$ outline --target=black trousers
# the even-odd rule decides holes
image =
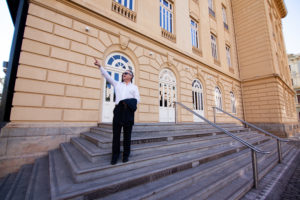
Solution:
[[[131,119],[132,112],[128,109],[127,105],[123,103],[119,103],[115,108],[114,110],[113,127],[113,135],[112,156],[114,157],[118,157],[120,153],[120,138],[122,129],[123,127],[123,157],[129,157],[130,153],[131,139],[131,134],[133,125],[133,121],[127,119]]]
[[[114,158],[114,156],[118,157],[120,153],[120,138],[122,127],[123,129],[123,157],[129,157],[130,153],[131,145],[131,139],[132,125],[122,125],[119,123],[113,123],[113,137],[112,154]]]

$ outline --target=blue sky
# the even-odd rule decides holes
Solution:
[[[288,11],[288,15],[282,20],[283,27],[283,31],[286,47],[287,53],[291,53],[298,54],[300,53],[300,0],[284,0]],[[5,76],[2,69],[3,61],[8,61],[9,57],[11,43],[13,35],[14,27],[7,7],[6,0],[0,0],[0,25],[1,29],[0,34],[0,70],[0,77]]]
[[[286,8],[287,6],[288,13],[286,17],[282,19],[283,31],[286,48],[288,54],[292,53],[295,54],[299,54],[300,52],[300,1],[298,0],[285,0]]]

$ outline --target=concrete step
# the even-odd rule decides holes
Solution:
[[[287,155],[283,156],[283,162],[277,165],[265,176],[259,181],[259,186],[257,189],[253,188],[242,197],[241,200],[264,199],[278,199],[282,194],[285,190],[286,185],[287,185],[295,171],[297,167],[300,163],[300,149],[295,148],[291,148],[290,152]]]
[[[224,167],[214,173],[209,175],[205,174],[205,176],[194,179],[192,183],[186,185],[182,188],[173,192],[169,193],[165,196],[159,196],[156,193],[154,197],[155,199],[158,197],[164,199],[206,199],[212,195],[221,192],[223,188],[230,184],[235,182],[236,179],[240,178],[241,180],[246,179],[250,184],[238,189],[232,186],[232,187],[227,188],[226,192],[231,194],[227,196],[221,194],[221,199],[227,199],[231,197],[236,195],[235,192],[239,191],[240,193],[244,189],[249,190],[252,186],[252,166],[250,153],[249,151],[248,157],[238,162],[232,162],[230,167]],[[265,167],[273,163],[269,160],[277,156],[274,150],[271,155],[258,155],[259,162],[264,161],[264,167]],[[277,143],[273,142],[273,145],[269,146],[268,150],[273,150]],[[262,173],[262,167],[260,167],[259,172]]]
[[[219,176],[223,175],[226,169],[232,170],[241,166],[242,165],[251,161],[250,150],[246,149],[236,153],[228,155],[219,159],[206,163],[200,165],[190,169],[159,179],[156,181],[152,182],[136,187],[108,196],[102,199],[115,199],[124,200],[128,198],[132,200],[143,199],[165,199],[168,194],[172,194],[178,192],[178,194],[171,197],[170,199],[178,199],[182,194],[185,197],[183,189],[186,188],[186,191],[195,184],[199,180],[203,180],[204,183],[209,181],[212,185],[215,181],[212,177],[219,173]],[[270,141],[263,144],[266,148],[267,145],[269,149],[274,147],[274,141]],[[196,191],[197,190],[204,187],[196,187]]]
[[[49,200],[51,199],[50,190],[49,169],[49,158],[48,156],[44,156],[44,157],[37,159],[34,164],[31,177],[29,183],[25,198],[25,200],[41,200],[41,199],[45,200]]]
[[[216,129],[204,130],[198,129],[200,130],[193,130],[182,132],[184,131],[180,130],[176,132],[172,131],[162,132],[156,131],[158,132],[149,132],[136,134],[132,134],[131,144],[142,144],[147,143],[158,142],[174,140],[190,138],[194,138],[201,137],[219,135],[224,134],[223,132]],[[85,138],[87,140],[95,144],[101,148],[111,148],[112,134],[113,133],[109,134],[98,132],[99,133],[85,132],[87,133],[82,133],[81,136]],[[233,128],[225,128],[229,131],[233,133],[245,132],[249,129],[245,129],[241,127],[235,127]]]
[[[248,169],[243,175],[244,176],[238,176],[238,178],[227,184],[222,189],[217,192],[214,193],[206,199],[210,200],[229,199],[236,200],[240,199],[249,191],[253,188],[254,180],[253,182],[253,177],[252,168]],[[278,164],[278,159],[277,152],[275,149],[270,155],[266,156],[261,156],[263,155],[258,156],[258,173],[259,171],[258,177],[260,181],[267,173],[268,173],[272,170],[274,166]],[[283,152],[283,162],[287,162],[295,152],[297,150],[288,145],[284,144],[282,148]],[[259,185],[260,187],[260,183],[259,181]]]
[[[173,122],[169,122],[171,123],[165,122],[167,123],[135,123],[135,125],[133,127],[133,132],[138,131],[152,130],[156,131],[161,130],[173,130],[184,129],[191,128],[189,129],[205,128],[209,128],[213,127],[205,122],[189,123],[180,123],[176,124]],[[216,124],[222,127],[238,127],[236,126],[242,127],[242,125],[241,124],[231,123],[218,123]],[[112,123],[100,123],[102,124],[98,124],[98,127],[112,130]]]
[[[191,168],[196,165],[217,159],[222,157],[244,149],[240,144],[233,147],[228,145],[200,152],[194,151],[176,156],[168,156],[164,161],[160,160],[158,163],[154,163],[153,160],[149,162],[143,167],[134,168],[139,162],[126,163],[113,166],[107,166],[110,171],[105,177],[96,179],[86,182],[73,183],[72,175],[73,171],[68,168],[69,163],[64,160],[60,151],[50,152],[50,166],[51,188],[53,187],[52,197],[55,197],[55,199],[68,198],[87,195],[89,193],[102,195],[106,195],[118,191],[135,186],[139,184],[149,182],[165,176]],[[96,167],[90,168],[88,169],[94,177],[93,171],[94,172],[98,171]],[[251,142],[255,143],[262,140],[260,139],[252,139]],[[62,170],[66,172],[68,173],[61,173]],[[106,169],[102,167],[101,171]],[[83,169],[80,173],[84,173]]]
[[[181,145],[169,146],[162,146],[154,148],[144,149],[131,152],[131,161],[127,163],[127,167],[121,167],[122,170],[131,170],[138,167],[143,167],[152,164],[163,162],[170,159],[175,159],[186,156],[189,156],[190,154],[199,153],[212,149],[216,149],[223,146],[239,146],[240,144],[231,138],[227,138],[223,139],[215,140],[205,142],[201,141],[190,143],[186,143]],[[81,182],[97,178],[102,177],[106,174],[110,174],[111,170],[110,161],[111,155],[101,156],[98,162],[93,163],[89,162],[85,156],[72,145],[67,143],[61,145],[62,152],[64,153],[65,157],[72,169],[74,180],[77,182]],[[253,135],[242,135],[241,138],[248,140],[257,140],[270,139],[260,135],[251,136]],[[119,171],[114,168],[112,173],[116,173]]]
[[[15,180],[15,179],[17,175],[17,173],[13,173],[9,174],[1,180],[0,191],[0,199],[5,199],[5,198],[7,195],[11,187],[11,186]]]
[[[167,133],[167,134],[171,132],[175,135],[178,131],[180,133],[184,132],[195,131],[199,130],[211,132],[218,131],[219,133],[219,130],[206,123],[202,125],[181,125],[176,124],[165,126],[158,126],[160,125],[152,126],[139,126],[135,125],[133,126],[132,135],[135,136],[145,134],[151,134],[156,133],[158,132],[162,134]],[[91,128],[91,132],[96,133],[105,133],[109,135],[113,134],[112,133],[112,127],[110,126],[105,126],[103,127],[95,127]],[[244,126],[229,124],[220,124],[219,126],[226,129],[230,128],[232,130],[237,130],[246,131],[250,129],[246,128],[242,127]]]
[[[187,144],[185,143],[192,144],[198,142],[205,142],[208,140],[221,140],[225,138],[231,138],[225,134],[221,134],[223,135],[209,136],[205,136],[197,138],[191,138],[178,140],[170,141],[165,141],[153,143],[137,144],[132,145],[131,147],[131,151],[134,152],[138,150],[142,150],[160,147],[166,147],[178,145],[179,148],[181,146],[179,145]],[[79,137],[80,138],[73,138],[71,139],[71,143],[77,148],[87,157],[89,161],[94,162],[96,162],[100,160],[102,156],[106,155],[111,154],[111,148],[100,148],[93,143],[89,142],[89,141]],[[258,133],[252,132],[245,133],[243,132],[242,132],[234,134],[237,136],[250,135],[254,135]],[[121,150],[122,152],[122,147]]]
[[[225,192],[221,195],[223,199],[230,199],[234,197],[239,198],[253,187],[253,181],[252,164],[250,158],[247,165],[237,171],[234,171],[230,174],[225,177],[223,177],[216,181],[208,185],[203,190],[197,191],[187,196],[189,197],[184,199],[205,199],[216,193],[220,193]],[[261,176],[268,168],[277,163],[274,159],[276,156],[276,152],[271,153],[273,154],[267,155],[258,155],[258,168],[259,176]],[[263,165],[261,165],[261,161],[263,161]]]
[[[15,179],[14,180],[14,181],[10,187],[10,189],[4,199],[7,200],[22,199],[25,197],[27,189],[31,174],[33,166],[32,164],[26,164],[28,165],[23,165],[20,170],[19,170]]]

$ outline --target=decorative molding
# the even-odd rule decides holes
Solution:
[[[167,56],[167,63],[169,66],[174,64],[174,57],[172,56],[168,53]]]
[[[193,46],[192,49],[193,53],[198,54],[196,55],[202,56],[202,50],[199,48],[197,48]]]
[[[130,39],[130,38],[124,35],[120,34],[120,42],[121,48],[125,50],[128,46]]]
[[[197,77],[202,76],[203,76],[204,73],[203,72],[201,68],[200,70],[198,66],[196,66],[197,68]]]
[[[196,12],[191,11],[190,10],[190,14],[189,12],[191,18],[197,22],[198,24],[200,20],[199,16],[195,13]]]
[[[284,0],[275,0],[275,3],[279,11],[280,17],[283,18],[287,15],[287,10],[285,5]]]

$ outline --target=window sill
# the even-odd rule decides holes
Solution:
[[[214,60],[214,64],[218,65],[219,67],[220,65],[220,61],[215,59]]]
[[[198,55],[202,56],[202,50],[199,48],[193,46],[192,49],[193,53],[197,54]]]
[[[136,12],[135,12],[120,4],[114,1],[112,1],[112,11],[116,12],[125,17],[131,20],[132,21],[136,22]]]
[[[162,36],[166,38],[175,43],[176,41],[176,35],[172,33],[171,33],[168,31],[162,28],[161,27],[161,32]]]

